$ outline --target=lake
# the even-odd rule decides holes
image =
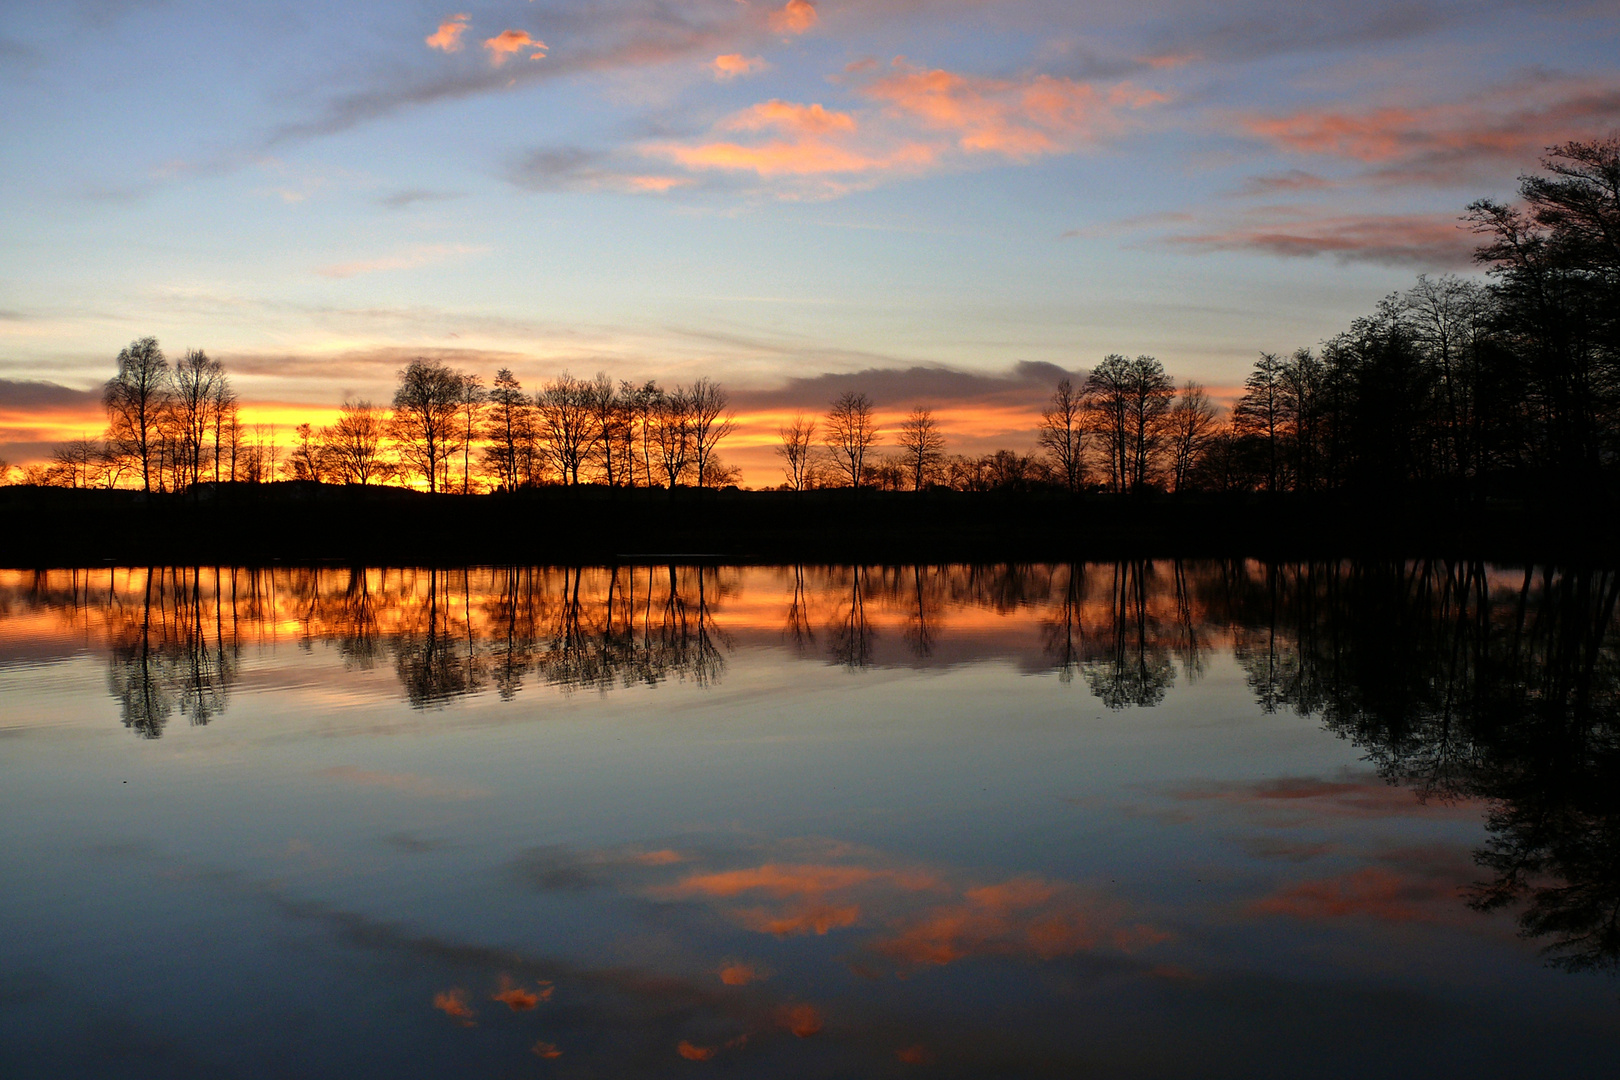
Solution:
[[[0,1072],[9,1077],[1079,1076],[1129,1077],[1620,1076],[1620,694],[1615,572],[1457,562],[1277,564],[1226,561],[994,566],[725,566],[0,570]]]

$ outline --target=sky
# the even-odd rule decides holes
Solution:
[[[251,422],[327,422],[345,398],[389,399],[397,369],[421,355],[485,376],[509,366],[529,388],[561,373],[680,383],[708,375],[729,389],[740,424],[723,452],[754,486],[779,480],[769,449],[784,415],[819,411],[843,389],[867,390],[890,425],[915,404],[933,408],[954,450],[1030,449],[1035,416],[1056,379],[1114,352],[1157,355],[1170,373],[1230,394],[1258,353],[1316,345],[1421,273],[1474,272],[1461,212],[1475,198],[1509,199],[1548,145],[1620,132],[1620,4],[1587,0],[1294,1],[858,0],[501,0],[489,3],[68,0],[46,5],[7,1],[0,27],[0,169],[0,455],[15,464],[45,457],[52,442],[100,430],[99,389],[130,339],[152,334],[172,354],[200,347],[227,366]]]

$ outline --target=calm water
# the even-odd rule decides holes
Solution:
[[[232,570],[0,571],[0,1074],[7,1077],[562,1076],[1620,1076],[1620,737],[1615,574],[1440,563],[1371,566],[1127,563],[1029,567]]]

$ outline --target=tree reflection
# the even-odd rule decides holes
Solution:
[[[172,569],[147,573],[138,605],[115,605],[108,677],[109,690],[118,701],[123,724],[145,738],[157,738],[176,711],[192,725],[204,725],[226,709],[237,672],[238,651],[234,637],[228,642],[221,613],[211,605],[205,608],[201,583],[204,573],[212,574],[217,592],[219,571]]]
[[[867,616],[867,573],[864,567],[854,566],[848,568],[843,584],[842,596],[828,625],[829,653],[834,661],[852,670],[864,669],[871,664],[876,631]]]
[[[291,639],[302,649],[332,648],[345,670],[392,666],[406,701],[428,709],[492,688],[505,700],[517,697],[529,679],[565,691],[655,685],[671,677],[709,686],[724,677],[734,631],[791,643],[804,654],[858,671],[877,665],[881,632],[905,643],[881,662],[934,665],[1011,654],[1029,667],[1080,680],[1109,709],[1156,706],[1182,676],[1196,679],[1215,650],[1229,648],[1260,708],[1311,715],[1362,748],[1384,776],[1434,800],[1483,800],[1491,839],[1477,857],[1486,874],[1470,901],[1483,910],[1517,906],[1524,933],[1546,939],[1552,961],[1571,969],[1620,969],[1620,666],[1614,631],[1620,579],[1613,570],[1543,568],[1506,571],[1469,561],[1262,563],[1122,561],[1105,564],[744,569],[708,566],[506,567],[475,569],[137,569],[0,573],[0,610],[9,618],[50,611],[76,647],[99,642],[109,657],[107,681],[126,727],[155,739],[176,716],[204,725],[228,708],[243,648]],[[746,576],[783,606],[719,616]]]
[[[1613,627],[1620,580],[1614,571],[1527,569],[1513,582],[1476,562],[1428,562],[1409,564],[1273,568],[1263,589],[1246,592],[1234,616],[1266,642],[1245,663],[1263,703],[1321,714],[1330,728],[1365,748],[1383,775],[1435,800],[1477,799],[1487,802],[1489,841],[1475,859],[1492,877],[1475,885],[1470,903],[1482,911],[1522,905],[1519,923],[1524,935],[1544,939],[1549,962],[1569,970],[1620,970],[1620,659]]]
[[[1116,710],[1131,706],[1155,706],[1162,701],[1176,674],[1159,619],[1148,603],[1149,582],[1155,571],[1151,563],[1134,561],[1114,563],[1109,625],[1098,650],[1088,657],[1083,667],[1086,683],[1107,708]]]

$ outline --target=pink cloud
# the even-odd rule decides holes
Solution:
[[[463,47],[461,37],[467,26],[470,16],[464,12],[449,16],[440,23],[435,32],[424,39],[428,46],[448,53],[460,51]]]
[[[787,4],[781,9],[772,13],[769,18],[770,28],[775,32],[783,34],[800,35],[812,28],[819,22],[819,16],[814,3],[809,0],[788,0]]]
[[[490,52],[492,64],[497,67],[501,66],[514,54],[527,49],[531,51],[528,59],[540,59],[545,57],[548,46],[542,41],[532,38],[526,31],[506,30],[484,41],[484,48]]]
[[[1164,243],[1192,252],[1250,251],[1286,257],[1332,256],[1342,261],[1441,268],[1470,266],[1477,239],[1461,225],[1456,214],[1319,214],[1286,207],[1268,207],[1249,218],[1210,229],[1165,237]]]
[[[1290,154],[1337,158],[1372,166],[1372,177],[1388,181],[1450,185],[1469,177],[1499,174],[1503,168],[1532,165],[1548,145],[1602,134],[1620,122],[1620,85],[1612,79],[1541,78],[1499,86],[1465,101],[1427,105],[1387,105],[1360,110],[1304,109],[1281,115],[1248,116],[1239,119],[1240,130]]]
[[[1457,884],[1443,878],[1400,874],[1375,865],[1338,876],[1297,883],[1255,902],[1251,909],[1260,914],[1286,916],[1307,921],[1365,918],[1388,923],[1453,921],[1456,917],[1460,890]]]
[[[769,132],[774,136],[757,142],[723,138],[695,143],[664,143],[647,147],[645,151],[671,159],[688,170],[750,171],[763,178],[851,176],[900,170],[917,171],[934,161],[935,150],[921,143],[909,140],[892,146],[872,145],[856,138],[860,126],[851,114],[829,110],[819,104],[805,105],[774,100],[752,106],[722,121],[715,130],[729,134]],[[835,184],[825,190],[840,190]]]
[[[994,79],[910,66],[898,57],[891,66],[892,73],[867,82],[861,92],[885,104],[891,114],[952,137],[960,149],[970,153],[996,153],[1016,160],[1069,151],[1123,129],[1124,114],[1166,101],[1165,95],[1121,83],[1107,89],[1066,78],[1040,75],[1021,80]]]
[[[709,65],[716,80],[725,81],[755,73],[764,69],[767,65],[763,58],[755,57],[747,57],[740,54],[733,53],[718,55]]]

